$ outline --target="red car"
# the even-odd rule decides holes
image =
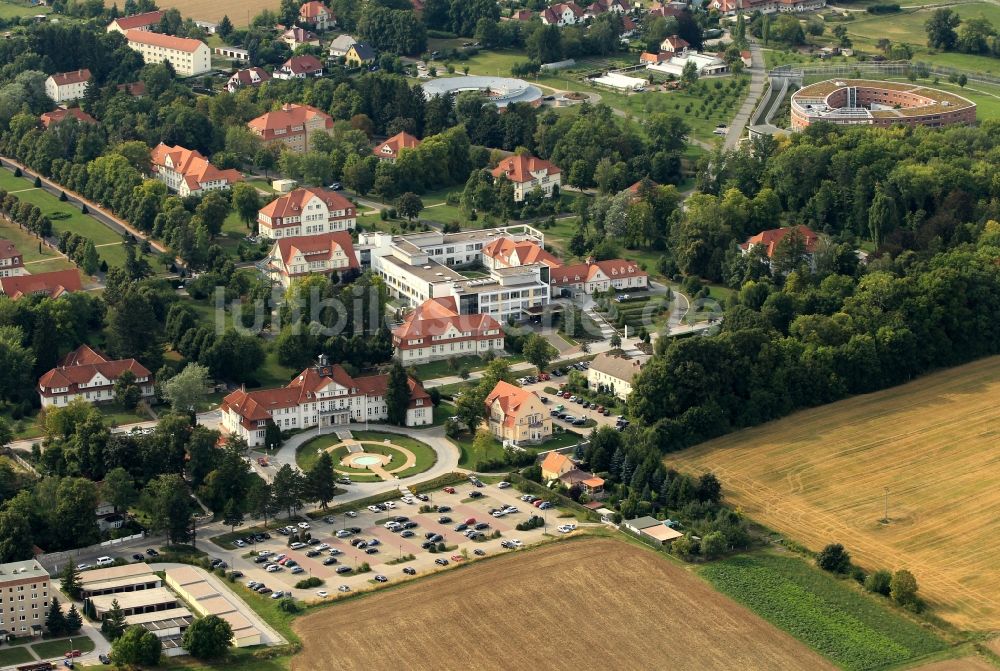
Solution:
[[[452,555],[451,558],[452,561],[459,562],[463,560],[465,558],[461,555]]]
[[[533,506],[537,508],[538,507],[545,501],[543,499],[539,499],[533,503]]]
[[[566,399],[567,399],[571,398],[572,394],[571,392],[567,391],[562,393],[562,397]]]
[[[82,653],[79,649],[76,649],[66,652],[64,656],[67,658],[71,658],[80,657]]]
[[[474,518],[469,518],[463,523],[469,526],[475,525],[476,523],[476,519]]]
[[[454,487],[453,487],[447,486],[449,487],[445,487],[443,491],[450,494],[454,494],[456,491]]]
[[[547,373],[541,373],[538,378],[542,381],[549,381],[551,376]]]

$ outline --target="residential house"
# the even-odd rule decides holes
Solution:
[[[264,206],[258,213],[258,232],[262,237],[277,239],[351,230],[355,228],[357,213],[353,203],[334,191],[317,187],[306,187],[296,189]]]
[[[274,78],[286,80],[293,79],[301,79],[311,77],[321,77],[323,74],[323,64],[319,59],[311,55],[302,55],[290,58],[279,68],[274,71]]]
[[[271,248],[268,259],[268,274],[287,289],[293,280],[309,275],[317,274],[342,276],[350,270],[358,270],[359,266],[350,233],[346,230],[292,238],[280,238]]]
[[[234,391],[224,398],[221,408],[222,416],[221,426],[225,432],[245,438],[251,447],[263,446],[267,424],[272,423],[284,430],[319,427],[323,429],[355,422],[382,421],[388,417],[386,398],[388,386],[388,375],[375,375],[352,377],[340,364],[331,365],[325,356],[321,356],[317,365],[305,369],[285,387],[248,392],[244,390]],[[433,407],[430,397],[417,380],[408,377],[410,396],[405,422],[408,427],[433,424]]]
[[[294,26],[284,31],[279,39],[290,47],[293,51],[300,46],[306,45],[313,46],[320,46],[320,41],[318,36],[314,33],[298,26]]]
[[[52,298],[57,298],[65,293],[82,290],[82,286],[79,272],[76,268],[30,275],[26,274],[6,277],[0,276],[0,294],[4,294],[13,300],[29,295],[42,294]]]
[[[491,433],[500,440],[517,444],[541,443],[552,436],[552,421],[548,411],[537,394],[500,380],[484,401],[488,411],[488,423]]]
[[[558,188],[561,184],[561,169],[548,161],[527,155],[514,155],[501,160],[497,166],[491,172],[495,179],[504,176],[514,185],[514,202],[522,202],[534,189],[538,188],[544,197],[552,197],[554,188]]]
[[[191,150],[178,146],[171,147],[161,142],[151,152],[151,169],[153,176],[166,184],[167,188],[182,196],[199,195],[209,191],[228,189],[236,182],[242,181],[243,177],[239,171],[234,169],[219,170],[196,150]]]
[[[573,460],[564,454],[554,451],[548,452],[540,465],[542,479],[546,481],[556,480],[565,474],[575,470],[577,466]]]
[[[347,51],[345,55],[345,64],[351,67],[359,67],[374,64],[376,57],[376,52],[372,47],[364,43],[359,42],[355,42]]]
[[[620,38],[625,39],[633,36],[638,31],[638,25],[629,15],[622,15],[622,29],[619,35]]]
[[[0,239],[0,278],[19,276],[27,274],[27,270],[24,267],[23,256],[12,241]]]
[[[248,122],[249,129],[260,137],[265,145],[280,144],[286,149],[298,153],[303,153],[313,150],[312,138],[316,133],[329,133],[333,127],[333,118],[315,107],[305,105],[286,103],[278,110],[266,113]]]
[[[152,31],[157,28],[164,14],[164,11],[152,11],[124,17],[118,17],[111,21],[106,28],[106,32],[116,32],[124,34],[129,30],[148,31]]]
[[[765,230],[749,238],[739,246],[742,254],[746,255],[758,248],[762,250],[769,260],[772,259],[778,244],[793,232],[801,238],[804,259],[810,262],[815,251],[819,239],[818,235],[805,225]]]
[[[392,334],[395,356],[405,365],[448,359],[452,357],[475,355],[481,356],[490,351],[502,352],[504,347],[504,334],[501,324],[491,316],[484,314],[461,314],[455,297],[430,298],[408,314],[402,324],[393,329]]]
[[[373,150],[374,155],[378,157],[380,161],[387,161],[391,163],[395,163],[402,149],[411,149],[419,146],[421,141],[414,136],[404,131],[389,138],[375,147]]]
[[[81,123],[95,124],[98,122],[91,116],[77,107],[71,108],[57,108],[49,112],[43,113],[40,117],[40,121],[46,130],[52,125],[57,124],[68,118],[72,117]]]
[[[532,11],[525,9],[521,9],[523,10],[518,10],[513,13],[510,20],[522,22],[527,22],[531,20],[534,15]]]
[[[592,18],[608,12],[612,12],[623,16],[628,12],[628,8],[623,0],[597,0],[587,7],[584,15],[588,18]]]
[[[149,64],[169,62],[177,74],[182,77],[189,77],[203,74],[211,70],[211,51],[205,43],[198,40],[133,29],[126,31],[125,36],[131,48],[141,54],[145,63]]]
[[[690,44],[685,40],[676,35],[673,35],[666,38],[661,42],[660,49],[661,53],[672,55],[680,54],[689,48]]]
[[[602,498],[604,494],[604,490],[605,480],[593,473],[582,470],[577,467],[563,474],[558,478],[561,483],[567,487],[571,488],[575,486],[579,487],[583,492],[592,498]]]
[[[482,252],[484,265],[491,269],[518,267],[531,264],[541,263],[551,268],[557,268],[562,265],[559,259],[547,251],[538,242],[530,240],[517,240],[507,237],[500,237],[484,246]]]
[[[540,15],[542,23],[548,25],[555,25],[561,27],[576,24],[585,21],[585,13],[576,3],[571,1],[552,5],[543,10]]]
[[[45,91],[47,96],[57,104],[75,100],[82,98],[92,77],[90,69],[79,69],[81,70],[50,75],[45,81]]]
[[[648,285],[648,273],[640,269],[636,263],[622,259],[615,259],[603,261],[595,261],[591,259],[583,263],[560,267],[552,271],[552,284],[570,294],[578,292],[589,294],[599,291],[616,290],[629,290],[646,289]]]
[[[664,53],[657,53],[643,52],[640,56],[640,63],[646,65],[663,63],[668,61],[672,57],[668,54]]]
[[[229,92],[233,93],[242,88],[249,86],[255,86],[271,80],[272,76],[265,70],[259,67],[253,67],[237,71],[229,78],[226,87]]]
[[[317,0],[311,0],[301,5],[299,9],[299,23],[310,26],[317,30],[322,31],[333,29],[336,25],[336,19],[332,11],[325,5]]]
[[[615,356],[609,353],[600,353],[592,362],[587,371],[587,379],[589,388],[609,393],[625,401],[631,393],[633,380],[640,370],[642,363],[639,359],[632,359],[621,356]]]
[[[352,35],[343,34],[336,37],[329,45],[329,57],[332,59],[346,57],[352,46],[358,42]]]
[[[37,560],[31,559],[0,564],[0,594],[7,595],[6,608],[0,609],[0,631],[22,638],[42,634],[49,606],[49,591],[54,591],[50,583],[50,575]]]
[[[124,372],[129,371],[133,373],[143,399],[150,399],[154,397],[154,382],[152,373],[134,359],[111,360],[87,345],[81,345],[78,349],[68,354],[58,362],[57,366],[40,377],[38,384],[42,407],[61,407],[78,398],[82,399],[89,403],[114,400],[114,383]]]

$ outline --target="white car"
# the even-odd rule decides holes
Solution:
[[[578,526],[574,523],[569,523],[562,525],[566,528],[571,531],[576,529],[577,527]]]
[[[403,503],[408,504],[413,504],[415,500],[414,498],[409,496],[406,496],[401,499],[402,504]]]
[[[336,532],[336,536],[339,538],[344,538],[348,537],[352,535],[350,531],[344,530],[340,530]]]
[[[281,566],[277,564],[271,564],[267,566],[265,570],[270,573],[274,573],[278,572],[282,570]]]
[[[507,513],[501,510],[497,510],[490,514],[495,518],[499,518],[498,519],[502,517]]]
[[[566,525],[562,525],[562,526],[557,527],[557,531],[561,533],[568,533],[573,530],[566,526]]]
[[[238,538],[235,542],[234,540],[234,545],[241,548],[245,546],[246,544],[245,542],[239,539]]]
[[[345,514],[347,517],[354,518],[358,516],[358,512],[351,510],[353,511],[347,511]]]
[[[518,508],[517,507],[508,505],[503,508],[503,511],[508,514],[511,514],[520,512]]]
[[[506,481],[500,481],[497,486],[499,489],[503,489],[511,487],[511,483]]]
[[[518,548],[523,546],[523,542],[521,540],[517,539],[511,539],[509,542],[513,547]]]
[[[259,557],[268,557],[274,554],[270,551],[264,550],[262,550],[257,553]]]
[[[395,503],[391,501],[388,501],[384,504],[387,509],[395,509]]]
[[[316,592],[317,597],[321,598],[325,598],[328,596],[328,592],[324,590],[320,590]]]
[[[304,543],[298,542],[293,542],[289,547],[293,550],[297,550],[303,548],[308,546]]]
[[[306,530],[310,529],[311,528],[309,523],[305,522],[299,522],[297,526],[301,529]]]
[[[376,513],[380,512],[380,510],[377,506],[373,505],[370,505],[366,508],[371,512]]]
[[[322,543],[316,546],[315,545],[315,549],[321,551],[327,550],[331,547],[326,543]]]
[[[350,587],[348,585],[344,584],[338,587],[338,591],[341,592],[348,592],[350,591]]]

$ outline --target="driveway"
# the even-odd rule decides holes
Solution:
[[[735,116],[729,127],[723,147],[727,150],[735,148],[740,140],[744,135],[744,130],[763,91],[767,79],[762,51],[754,42],[750,46],[752,64],[750,68],[751,79],[747,95],[740,109]]]

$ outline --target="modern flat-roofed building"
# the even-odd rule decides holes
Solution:
[[[0,628],[19,637],[41,632],[44,625],[52,589],[48,572],[34,559],[0,564]]]
[[[249,129],[261,138],[265,144],[280,144],[290,151],[304,154],[312,149],[314,136],[318,133],[328,134],[333,128],[333,118],[315,107],[289,103],[284,105],[278,110],[268,112],[248,122]]]
[[[452,357],[476,355],[482,356],[490,351],[502,351],[504,346],[504,334],[501,323],[487,314],[460,315],[454,296],[427,300],[407,315],[402,324],[394,329],[392,335],[396,357],[405,365],[448,359]]]
[[[83,98],[87,86],[92,78],[89,68],[80,70],[50,75],[45,81],[45,92],[48,97],[58,104]]]
[[[8,240],[0,239],[0,278],[18,276],[28,274],[24,267],[23,256],[14,243]]]
[[[162,587],[162,582],[159,576],[155,574],[150,566],[143,562],[87,570],[80,573],[81,596],[85,599],[96,596],[139,591]]]
[[[353,203],[334,191],[317,187],[307,187],[297,189],[272,201],[258,211],[258,234],[265,238],[278,239],[354,230],[357,220],[357,213]]]
[[[211,71],[211,50],[205,43],[198,40],[167,35],[143,30],[131,29],[124,33],[130,47],[141,54],[146,64],[169,62],[177,74],[182,77],[191,77]]]
[[[97,618],[102,618],[112,607],[112,602],[117,601],[125,616],[169,610],[182,606],[175,594],[165,587],[156,587],[137,591],[106,594],[91,597],[89,601]]]

